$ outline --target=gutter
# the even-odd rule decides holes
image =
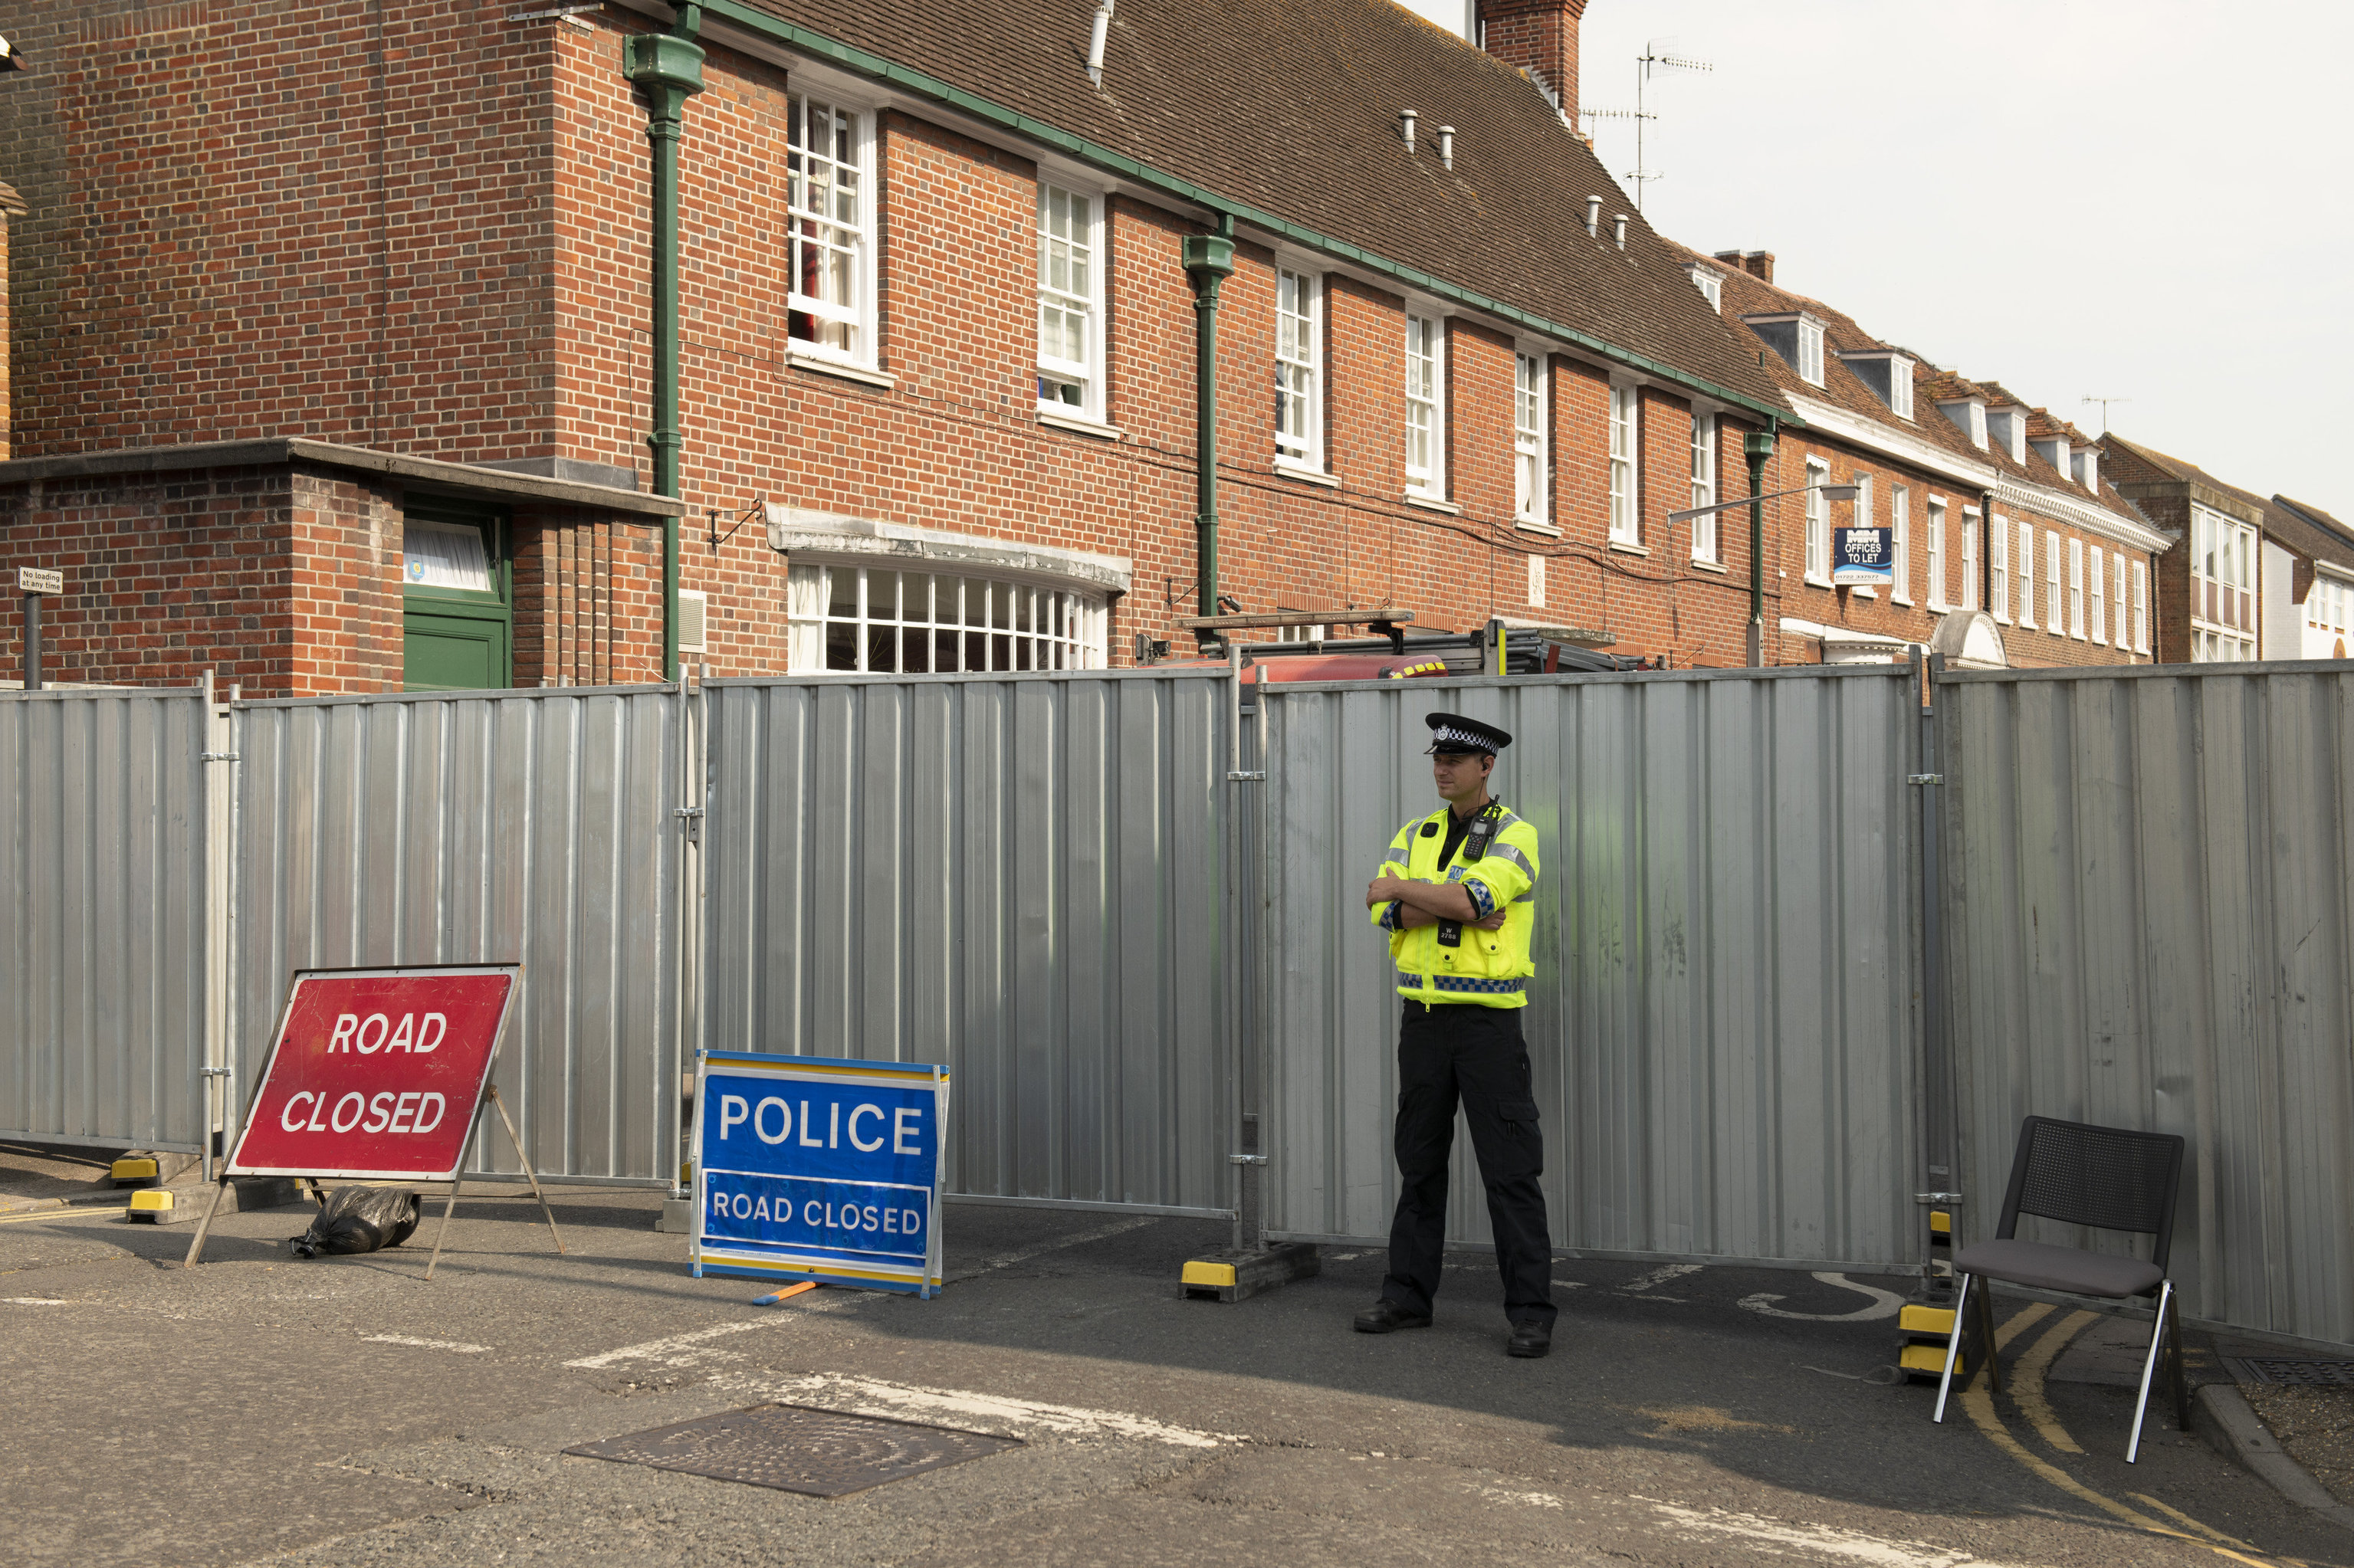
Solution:
[[[960,111],[992,127],[1014,133],[1207,212],[1225,224],[1243,224],[1406,285],[1410,290],[1477,311],[1767,420],[1779,420],[1786,428],[1806,428],[1787,408],[1770,405],[1586,334],[1225,196],[1108,148],[913,69],[752,8],[737,0],[709,0],[705,5],[679,6],[681,16],[694,13]]]

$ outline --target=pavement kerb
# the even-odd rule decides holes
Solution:
[[[83,1206],[127,1205],[133,1192],[139,1190],[127,1188],[92,1193],[36,1199],[17,1199],[0,1197],[0,1214],[16,1214]]]
[[[2200,1386],[2195,1396],[2194,1426],[2219,1450],[2269,1484],[2285,1499],[2349,1531],[2354,1531],[2354,1507],[2339,1501],[2279,1445],[2232,1383],[2211,1383]]]

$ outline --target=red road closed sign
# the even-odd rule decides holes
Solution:
[[[453,1181],[457,1176],[494,1054],[519,987],[518,965],[298,972],[241,1135],[224,1173]]]

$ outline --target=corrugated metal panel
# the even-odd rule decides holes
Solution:
[[[205,1012],[204,701],[194,692],[79,690],[0,695],[0,779],[11,786],[5,829],[0,836],[0,1135],[191,1151],[197,1148]]]
[[[1917,1262],[1915,862],[1905,782],[1916,734],[1911,677],[1887,669],[1402,683],[1357,689],[1275,687],[1270,763],[1272,930],[1281,934],[1274,1012],[1278,1113],[1271,1231],[1368,1240],[1386,1234],[1397,1186],[1391,1150],[1397,1009],[1384,939],[1368,925],[1362,894],[1399,824],[1433,809],[1422,715],[1443,708],[1499,724],[1517,737],[1497,768],[1497,793],[1542,839],[1536,983],[1525,1022],[1547,1138],[1547,1197],[1557,1245],[1594,1252],[1850,1264]],[[1486,1207],[1466,1138],[1458,1138],[1450,1234],[1465,1241],[1487,1236]]]
[[[2170,1267],[2194,1317],[2340,1345],[2354,1340],[2354,934],[2348,853],[2354,798],[2354,675],[2335,665],[1955,674],[1939,685],[1947,779],[1947,890],[1970,1235],[1992,1234],[2021,1118],[2030,1113],[2180,1133],[2190,1142]],[[2047,1239],[2120,1245],[2034,1223]]]
[[[678,1160],[677,884],[681,852],[682,698],[663,688],[608,688],[305,700],[246,705],[238,710],[240,796],[233,1044],[238,1104],[247,1096],[297,969],[518,960],[525,967],[523,1003],[495,1073],[538,1171],[556,1178],[670,1182]],[[476,1169],[517,1171],[503,1129],[493,1128],[477,1142]]]
[[[705,940],[706,1046],[949,1064],[955,1128],[949,1190],[967,1194],[1211,1209],[1229,1203],[1225,1120],[1228,1103],[1225,815],[1226,683],[1216,675],[1139,673],[1006,677],[832,678],[789,683],[716,682],[710,686],[712,784]]]

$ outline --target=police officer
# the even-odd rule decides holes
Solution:
[[[1400,1091],[1394,1143],[1402,1180],[1381,1299],[1355,1316],[1355,1330],[1372,1334],[1429,1326],[1441,1275],[1450,1150],[1458,1100],[1468,1121],[1486,1192],[1510,1329],[1506,1352],[1518,1358],[1546,1355],[1553,1320],[1551,1241],[1542,1188],[1543,1144],[1520,1020],[1533,968],[1530,953],[1539,855],[1535,830],[1489,796],[1487,786],[1498,752],[1511,742],[1509,733],[1460,715],[1429,714],[1434,779],[1445,807],[1401,829],[1365,897],[1373,920],[1388,934],[1403,1009],[1398,1050]]]

